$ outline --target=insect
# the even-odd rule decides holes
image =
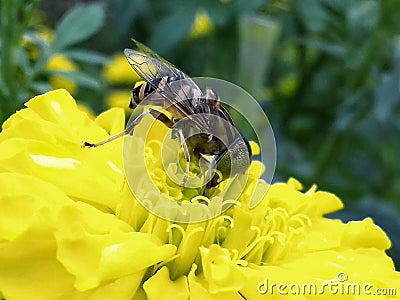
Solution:
[[[171,117],[159,110],[149,108],[142,113],[122,132],[106,140],[93,144],[85,142],[86,147],[97,147],[124,135],[131,133],[136,126],[148,113],[176,132],[176,136],[179,138],[186,162],[185,173],[182,184],[186,185],[188,178],[190,161],[207,163],[209,169],[219,170],[220,175],[216,174],[208,181],[206,191],[218,185],[222,174],[222,180],[237,174],[245,172],[249,167],[251,160],[251,149],[248,142],[235,128],[231,116],[221,103],[217,94],[211,88],[206,88],[204,93],[191,78],[142,44],[134,40],[137,50],[125,49],[124,53],[129,63],[135,71],[144,81],[133,89],[129,107],[133,109],[144,101],[153,107],[159,107],[168,112]],[[180,126],[178,122],[184,119],[189,121]]]

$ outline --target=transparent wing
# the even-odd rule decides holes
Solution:
[[[193,81],[190,77],[178,69],[171,65],[161,61],[149,55],[150,49],[147,48],[146,54],[130,49],[125,49],[124,53],[128,61],[139,76],[153,86],[157,93],[166,100],[171,105],[175,107],[184,115],[190,118],[195,112],[191,103],[191,99],[198,97],[202,97],[202,91]],[[162,78],[165,77],[174,77],[175,80],[169,83],[163,84],[154,84],[153,80],[157,78]],[[199,127],[208,125],[200,120],[195,121]],[[159,57],[155,53],[153,56]]]
[[[173,64],[163,58],[156,53],[145,45],[134,39],[132,39],[133,43],[134,43],[135,47],[134,49],[138,52],[144,54],[157,60],[163,63],[172,67],[176,68]]]
[[[173,66],[159,60],[147,54],[139,52],[135,50],[129,49],[125,49],[124,53],[128,61],[140,77],[148,82],[152,81],[153,79],[160,78],[167,76],[171,77],[175,77],[178,79],[182,79],[189,78],[187,75]]]

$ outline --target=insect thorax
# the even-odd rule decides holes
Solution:
[[[164,89],[166,84],[170,84],[171,82],[179,80],[180,78],[173,76],[163,76],[165,77],[156,78],[148,82],[143,82],[135,87],[132,91],[132,95],[131,100],[129,106],[129,108],[134,109],[142,101],[151,94],[157,90],[161,90]]]

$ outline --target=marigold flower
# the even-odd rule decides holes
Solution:
[[[127,186],[122,163],[122,138],[96,148],[81,148],[83,140],[91,142],[102,140],[124,129],[124,113],[122,108],[113,108],[92,119],[79,109],[71,96],[64,90],[56,90],[32,99],[26,103],[27,108],[19,111],[5,122],[0,137],[0,274],[0,291],[6,299],[245,299],[289,299],[287,294],[298,299],[313,299],[317,296],[311,293],[290,294],[299,286],[305,283],[319,287],[330,282],[338,284],[348,282],[372,285],[371,293],[377,288],[397,288],[397,298],[400,292],[400,275],[385,252],[390,246],[390,241],[384,232],[369,219],[345,224],[338,220],[326,219],[324,215],[342,208],[342,202],[333,194],[316,190],[315,185],[303,194],[301,184],[295,179],[269,186],[259,178],[263,168],[260,162],[253,162],[243,191],[236,203],[220,216],[200,223],[180,224],[162,219],[144,209]],[[165,171],[156,160],[161,139],[169,129],[157,120],[145,144],[147,166],[152,179],[163,193],[172,199],[186,199],[198,197],[193,191],[189,192],[169,181]],[[320,298],[365,299],[365,295],[332,294],[326,288]],[[264,195],[259,205],[250,210],[249,205],[252,198]],[[279,292],[276,285],[272,295],[268,283],[286,284]],[[378,299],[390,299],[389,294]]]

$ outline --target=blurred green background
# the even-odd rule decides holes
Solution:
[[[132,46],[131,37],[144,43],[190,75],[216,77],[233,82],[249,91],[259,102],[269,117],[276,136],[278,157],[275,181],[285,181],[291,176],[299,179],[307,189],[315,182],[320,189],[334,192],[344,201],[346,209],[331,216],[345,220],[359,220],[369,215],[384,229],[392,240],[393,247],[389,252],[400,269],[400,34],[399,0],[304,0],[300,1],[280,0],[234,0],[176,1],[134,0],[78,1],[1,0],[0,13],[0,122],[17,110],[32,96],[60,87],[67,88],[89,113],[96,114],[111,106],[127,106],[134,81],[139,80],[123,57],[123,49]]]

